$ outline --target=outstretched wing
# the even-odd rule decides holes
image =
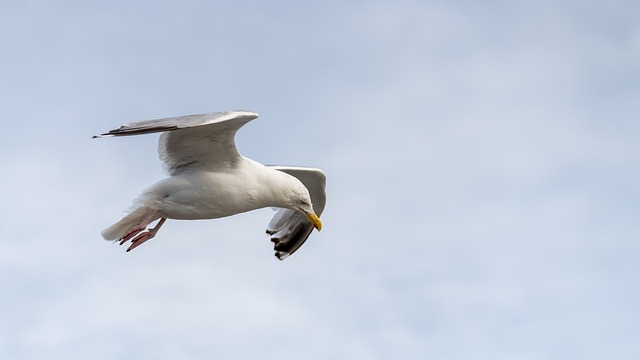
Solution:
[[[230,111],[215,113],[192,115],[151,120],[128,123],[106,133],[93,137],[118,136],[126,136],[162,132],[159,142],[158,150],[160,159],[164,164],[170,174],[174,175],[193,167],[218,168],[222,166],[232,166],[236,163],[240,156],[235,144],[235,135],[238,129],[248,122],[258,117],[258,113],[246,111]]]
[[[279,209],[269,224],[266,232],[271,236],[271,240],[274,244],[275,256],[282,260],[294,253],[301,246],[302,246],[311,233],[314,227],[303,213],[289,209]],[[325,208],[326,198],[325,188],[326,186],[326,176],[321,170],[313,168],[278,166],[273,166],[271,168],[284,172],[297,178],[304,184],[309,191],[314,210],[319,217]]]

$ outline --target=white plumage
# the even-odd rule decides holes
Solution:
[[[268,226],[267,233],[271,236],[278,259],[283,259],[295,252],[308,238],[314,227],[320,231],[322,224],[319,218],[325,208],[325,175],[320,169],[279,166],[265,166],[240,155],[235,145],[234,137],[239,127],[258,117],[257,113],[245,111],[232,111],[143,121],[126,124],[96,137],[137,135],[163,131],[159,141],[158,156],[171,176],[156,183],[147,189],[135,200],[130,213],[122,219],[102,232],[102,236],[108,240],[119,240],[121,244],[131,240],[129,251],[153,237],[167,219],[179,219],[186,220],[219,218],[265,207],[280,208]],[[159,219],[157,226],[147,230],[147,226]]]

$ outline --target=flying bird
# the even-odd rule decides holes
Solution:
[[[242,156],[235,146],[235,134],[245,124],[258,117],[258,113],[246,111],[229,111],[167,118],[128,123],[93,138],[137,135],[161,132],[158,149],[159,157],[170,176],[150,186],[135,200],[127,216],[101,232],[104,240],[116,240],[123,244],[131,240],[128,252],[155,236],[167,219],[189,220],[221,218],[265,207],[277,208],[277,212],[269,224],[266,231],[273,243],[276,257],[282,260],[294,253],[306,240],[314,229],[321,230],[322,223],[319,217],[323,212],[326,200],[325,190],[326,176],[320,169],[303,167],[267,166]],[[154,221],[158,221],[154,227],[148,228]]]

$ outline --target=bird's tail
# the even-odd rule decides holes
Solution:
[[[106,240],[116,240],[121,238],[129,232],[134,227],[138,225],[146,226],[149,223],[156,219],[148,219],[147,224],[143,224],[147,218],[151,214],[152,210],[145,206],[141,206],[134,209],[122,219],[101,232],[102,237]]]

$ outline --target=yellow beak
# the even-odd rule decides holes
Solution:
[[[322,223],[318,216],[314,213],[305,213],[310,222],[312,223],[315,228],[319,231],[322,229]]]

